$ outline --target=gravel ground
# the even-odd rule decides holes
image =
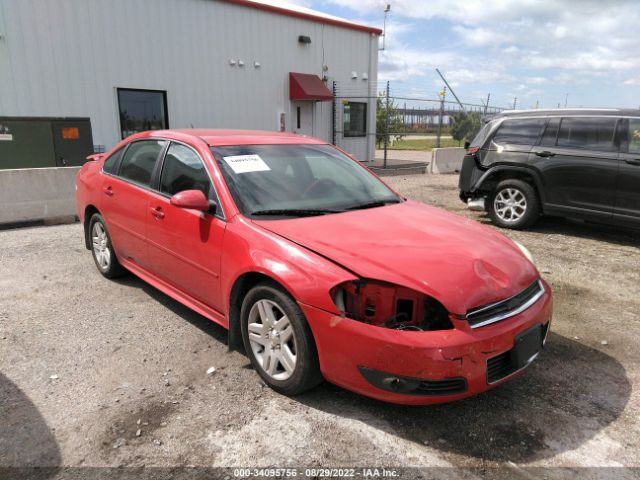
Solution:
[[[506,468],[504,478],[602,477],[637,478],[640,470],[580,467],[640,467],[640,351],[637,347],[640,334],[640,238],[627,232],[558,219],[545,219],[529,232],[503,232],[527,246],[555,293],[554,322],[546,350],[525,375],[490,392],[457,403],[426,407],[401,407],[370,400],[326,384],[300,397],[285,398],[264,387],[243,354],[227,352],[225,331],[130,275],[116,282],[101,278],[83,245],[80,224],[0,231],[0,466],[279,466],[393,466],[446,467],[427,471],[431,477],[461,478],[463,468],[465,477],[484,477],[496,467]],[[389,177],[387,181],[405,195],[487,223],[485,214],[467,211],[457,198],[456,176]],[[534,467],[566,467],[562,469],[538,470]]]

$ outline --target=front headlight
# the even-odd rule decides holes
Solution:
[[[514,244],[518,247],[527,259],[531,262],[535,264],[534,258],[530,251],[523,245],[519,242],[515,240],[513,240]]]
[[[442,304],[430,296],[421,293],[401,286],[374,280],[363,279],[342,283],[331,289],[330,294],[333,301],[340,313],[348,318],[380,327],[398,330],[430,331],[452,329],[453,325],[449,318],[449,314]]]

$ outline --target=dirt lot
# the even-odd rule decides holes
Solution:
[[[326,384],[302,396],[289,400],[262,386],[243,354],[226,352],[225,331],[131,276],[115,282],[101,278],[83,245],[81,226],[72,225],[0,231],[0,466],[179,466],[425,466],[446,468],[412,471],[414,475],[461,478],[453,466],[464,468],[467,477],[495,475],[494,466],[506,467],[504,478],[597,477],[638,478],[640,470],[579,467],[640,467],[640,320],[640,237],[623,231],[557,219],[546,219],[530,232],[504,232],[528,247],[555,293],[555,314],[547,349],[525,376],[480,396],[452,404],[419,408],[399,407],[370,400]],[[484,214],[467,211],[457,198],[456,176],[420,176],[388,178],[401,193],[486,223]],[[569,467],[542,471],[532,467]],[[205,372],[212,366],[217,370],[212,376]]]

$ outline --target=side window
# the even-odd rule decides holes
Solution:
[[[558,146],[610,151],[614,149],[614,135],[617,119],[613,117],[606,117],[602,118],[563,118],[561,122],[557,143]]]
[[[167,151],[162,169],[160,181],[160,191],[171,196],[185,190],[199,190],[203,192],[208,199],[215,199],[211,197],[212,191],[212,185],[202,160],[194,150],[181,144],[172,143]]]
[[[131,143],[126,152],[122,160],[119,175],[124,178],[143,186],[149,187],[153,170],[156,162],[166,142],[154,140],[150,141],[145,140]]]
[[[533,145],[535,144],[545,122],[545,118],[533,118],[531,119],[521,119],[505,120],[500,126],[493,140],[496,144],[510,144]]]
[[[635,118],[631,118],[628,122],[628,132],[627,136],[628,140],[628,152],[634,154],[640,154],[640,119]]]
[[[103,168],[104,172],[111,174],[116,174],[117,166],[118,168],[118,163],[126,146],[119,149],[111,155],[104,161]]]
[[[350,102],[343,106],[343,137],[361,137],[366,136],[366,128],[367,104],[363,102]]]
[[[548,123],[544,133],[541,140],[540,145],[545,146],[555,146],[558,133],[558,129],[560,122],[560,118],[551,118]]]

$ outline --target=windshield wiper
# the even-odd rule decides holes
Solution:
[[[252,212],[251,211],[251,215],[258,216],[314,216],[327,214],[334,213],[340,213],[340,210],[320,209],[267,209],[265,210],[260,210]]]
[[[374,208],[384,206],[390,204],[396,204],[402,201],[399,199],[390,199],[386,200],[378,200],[364,203],[351,206],[345,208],[345,210],[356,210],[361,209]]]

